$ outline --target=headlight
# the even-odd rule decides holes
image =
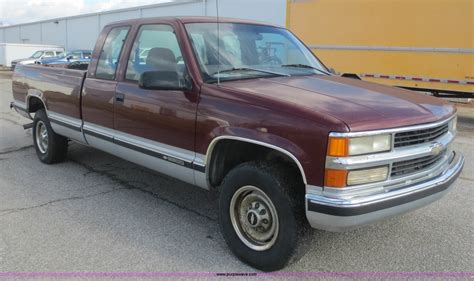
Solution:
[[[354,138],[349,140],[349,155],[359,155],[364,154],[382,152],[391,150],[391,135],[376,135],[374,136]]]
[[[456,134],[457,130],[457,116],[455,116],[449,123],[449,131],[454,135]]]
[[[379,135],[375,135],[359,137],[344,137],[330,136],[329,138],[327,156],[336,157],[344,157],[377,153],[390,151],[392,147],[392,134],[381,134]],[[389,167],[387,166],[355,170],[337,169],[325,168],[325,186],[330,187],[342,188],[349,186],[371,183],[386,180],[389,173]]]
[[[386,135],[378,135],[362,137],[346,138],[330,137],[328,147],[328,156],[332,156],[341,157],[375,153],[390,151],[391,147],[392,136],[389,134]]]

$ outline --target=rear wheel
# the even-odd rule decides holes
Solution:
[[[233,169],[225,178],[220,188],[219,201],[219,221],[222,233],[229,247],[239,259],[261,270],[268,271],[281,269],[289,262],[297,247],[299,241],[309,228],[306,221],[304,211],[304,188],[294,173],[291,172],[291,168],[284,166],[278,166],[259,163],[244,163]]]
[[[49,121],[44,110],[42,109],[36,112],[34,120],[33,129],[33,137],[35,149],[38,156],[41,161],[45,163],[50,164],[61,162],[66,158],[67,154],[68,142],[67,138],[61,136],[54,133],[52,129]]]

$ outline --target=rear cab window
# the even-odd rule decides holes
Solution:
[[[96,78],[110,80],[114,80],[115,78],[120,56],[128,34],[131,26],[122,26],[120,27],[116,27],[111,29],[107,36],[100,53],[97,65],[95,76]]]

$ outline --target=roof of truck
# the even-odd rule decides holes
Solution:
[[[179,22],[184,24],[191,23],[217,23],[217,17],[201,16],[179,16],[175,17],[157,17],[143,18],[127,20],[113,22],[107,25],[133,24],[153,23],[154,21],[159,22],[165,22],[174,23]],[[239,23],[254,24],[271,26],[276,27],[281,27],[274,24],[264,22],[242,19],[221,17],[219,19],[219,23]]]

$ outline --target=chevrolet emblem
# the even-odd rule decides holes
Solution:
[[[434,155],[439,155],[444,149],[444,145],[440,143],[436,142],[431,145],[430,144],[431,154]]]

